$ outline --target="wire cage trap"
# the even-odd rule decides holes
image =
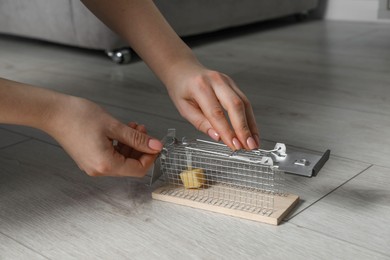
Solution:
[[[155,165],[155,169],[152,178],[152,182],[162,174],[166,183],[151,194],[156,199],[244,218],[277,225],[299,201],[299,196],[286,193],[284,189],[284,172],[273,162],[284,161],[287,157],[285,145],[278,143],[273,150],[232,151],[224,144],[197,139],[192,141],[184,138],[179,142],[175,137],[175,129],[170,129],[163,141],[164,147]]]

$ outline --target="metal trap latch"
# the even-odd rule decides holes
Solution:
[[[297,151],[289,152],[284,160],[278,162],[279,169],[287,173],[303,176],[310,177],[316,176],[326,162],[329,158],[330,154],[330,150],[326,150],[323,154],[317,154]]]

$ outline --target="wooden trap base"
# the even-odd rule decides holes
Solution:
[[[256,221],[274,225],[278,225],[283,219],[294,207],[298,203],[299,199],[298,195],[288,194],[283,196],[275,195],[274,198],[274,206],[272,212],[265,214],[261,212],[253,212],[237,208],[232,208],[211,203],[184,198],[179,196],[168,195],[174,193],[180,193],[185,192],[186,194],[197,193],[199,190],[187,190],[183,187],[173,187],[165,186],[156,189],[152,194],[152,198],[159,200],[178,204],[191,207],[210,211],[224,214],[232,216]],[[209,187],[207,192],[212,192],[213,187]],[[218,197],[213,199],[217,201]]]

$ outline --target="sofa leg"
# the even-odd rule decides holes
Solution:
[[[107,56],[111,58],[111,60],[118,64],[128,64],[131,60],[132,55],[131,53],[131,49],[129,48],[119,48],[121,49],[107,50],[106,52]]]

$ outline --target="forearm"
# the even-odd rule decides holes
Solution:
[[[258,132],[251,105],[246,97],[229,77],[221,73],[207,69],[200,64],[190,49],[172,29],[151,0],[81,0],[89,9],[112,29],[122,36],[149,66],[167,88],[170,96],[182,116],[192,123],[195,127],[216,140],[222,139],[231,149],[255,149],[259,143]],[[230,121],[224,115],[227,110]]]
[[[166,85],[170,84],[171,75],[176,67],[200,65],[190,49],[177,35],[164,18],[151,0],[114,0],[110,1],[102,0],[82,0],[83,3],[96,15],[112,29],[122,36],[155,73]]]
[[[23,125],[29,126],[40,129],[44,131],[49,131],[51,119],[58,109],[61,103],[66,97],[65,95],[48,90],[0,78],[0,123]]]

